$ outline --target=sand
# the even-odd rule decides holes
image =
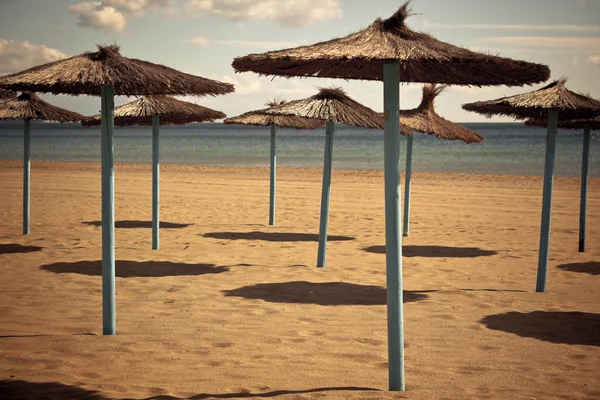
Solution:
[[[151,174],[150,165],[116,165],[117,336],[101,336],[101,244],[100,165],[95,163],[32,162],[31,236],[21,236],[22,171],[20,162],[0,161],[0,398],[170,399],[175,398],[382,399],[599,399],[600,391],[600,179],[589,179],[587,252],[578,253],[579,179],[556,178],[547,293],[535,293],[542,185],[540,177],[414,173],[411,236],[404,239],[406,393],[388,393],[385,282],[383,175],[378,171],[333,171],[327,268],[316,269],[321,170],[279,169],[276,227],[268,227],[268,169],[164,165],[162,169],[161,250],[151,251]]]

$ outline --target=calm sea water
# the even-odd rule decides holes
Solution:
[[[485,137],[484,143],[468,145],[462,142],[440,140],[428,135],[416,134],[414,142],[413,171],[472,173],[543,175],[546,129],[527,127],[519,123],[465,123],[464,125]],[[214,123],[161,128],[161,163],[242,166],[269,166],[270,135],[269,128]],[[34,122],[32,128],[32,159],[52,161],[100,161],[100,128],[83,128],[78,124],[51,124]],[[336,169],[383,169],[383,132],[346,126],[337,126],[334,141],[333,164]],[[277,166],[321,168],[323,163],[324,128],[314,131],[279,129],[277,140]],[[151,163],[151,129],[144,127],[117,128],[115,138],[115,162],[130,163]],[[561,176],[580,176],[583,132],[560,130],[557,143],[555,174]],[[23,154],[22,122],[0,122],[0,159],[20,160]],[[589,176],[600,177],[600,133],[592,132]],[[405,138],[402,136],[402,170],[404,170]]]

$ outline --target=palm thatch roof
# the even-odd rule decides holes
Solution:
[[[166,124],[181,125],[196,122],[211,122],[217,119],[221,119],[227,116],[223,113],[197,104],[179,100],[167,95],[153,95],[151,96],[144,96],[134,101],[118,107],[114,108],[114,125],[119,126],[144,125],[148,126],[152,124],[152,116],[157,114],[160,118],[160,124]],[[82,120],[82,125],[87,126],[101,125],[101,115],[99,114]]]
[[[405,25],[405,20],[410,16],[409,1],[388,19],[378,19],[367,28],[347,36],[310,45],[235,58],[232,65],[237,72],[252,71],[264,75],[319,77],[370,80],[383,80],[383,63],[400,62],[400,82],[444,83],[458,85],[499,85],[516,86],[544,82],[550,77],[550,71],[548,66],[475,52],[443,42],[427,34],[413,31]]]
[[[428,84],[423,86],[423,91],[422,100],[420,104],[417,108],[409,110],[400,110],[400,120],[402,126],[427,134],[432,134],[441,139],[453,140],[460,139],[467,143],[479,143],[483,141],[483,137],[471,130],[443,118],[436,113],[434,109],[434,104],[435,98],[448,86],[444,85]]]
[[[591,130],[600,130],[600,117],[597,117],[589,119],[558,119],[558,128],[569,129],[575,129],[580,130],[584,129],[587,124],[589,124]],[[547,127],[547,119],[542,119],[530,118],[525,121],[525,125],[534,126]]]
[[[493,100],[477,102],[462,105],[463,109],[479,113],[489,117],[493,115],[500,115],[509,116],[517,119],[534,118],[547,119],[548,110],[558,110],[559,118],[564,119],[573,119],[590,118],[600,114],[600,101],[584,95],[572,92],[566,88],[566,78],[561,78],[538,90],[531,92]]]
[[[305,118],[309,118],[375,129],[383,129],[384,125],[384,119],[383,115],[359,103],[352,99],[340,88],[321,88],[317,94],[305,99],[297,100],[280,105],[272,107],[263,112],[273,115],[292,115]]]
[[[15,99],[0,103],[0,120],[21,120],[30,119],[47,121],[66,122],[75,122],[80,121],[86,117],[74,112],[54,106],[41,99],[34,93],[24,92]]]
[[[8,90],[0,89],[0,101],[9,100],[16,98],[17,96],[16,92]]]
[[[265,113],[265,111],[271,108],[285,104],[286,102],[282,100],[274,100],[267,103],[267,108],[248,112],[235,117],[228,118],[224,120],[224,124],[237,124],[250,125],[267,126],[274,125],[281,128],[310,129],[316,129],[324,125],[324,122],[321,120],[305,118],[291,115],[270,115]]]
[[[117,45],[109,46],[98,46],[98,51],[84,53],[80,55],[37,66],[24,71],[0,77],[0,87],[4,89],[59,93],[73,95],[87,94],[92,95],[100,95],[101,85],[113,85],[115,95],[177,94],[184,95],[218,95],[234,92],[233,85],[184,73],[168,67],[140,60],[123,57]]]

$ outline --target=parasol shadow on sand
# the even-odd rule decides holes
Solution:
[[[76,122],[81,121],[85,117],[77,113],[54,106],[43,100],[33,93],[27,92],[23,92],[15,99],[0,103],[0,120],[24,120],[24,151],[23,198],[23,235],[30,235],[30,176],[31,154],[31,126],[32,120],[50,121],[57,122]]]
[[[559,114],[558,128],[576,130],[583,130],[583,140],[582,163],[581,179],[580,202],[579,237],[579,252],[585,252],[586,234],[586,224],[587,202],[589,159],[591,130],[600,130],[600,117],[585,119],[561,119]],[[529,118],[524,123],[529,126],[537,126],[544,127],[548,126],[548,120],[537,118]]]
[[[181,72],[165,66],[122,56],[117,45],[98,46],[98,50],[37,66],[24,71],[0,77],[0,89],[75,95],[95,95],[101,98],[102,219],[102,276],[103,334],[108,335],[116,335],[114,208],[114,96],[169,95],[220,95],[234,92],[233,85]]]
[[[383,81],[384,91],[384,167],[386,218],[386,278],[387,284],[389,390],[405,390],[404,368],[401,251],[401,234],[399,215],[399,129],[399,82],[440,83],[462,85],[496,85],[519,86],[547,81],[550,74],[549,68],[543,65],[480,53],[442,42],[429,35],[411,30],[405,23],[411,13],[408,1],[388,19],[378,19],[367,28],[347,36],[310,45],[235,58],[232,65],[237,72],[251,71],[264,75],[338,78]]]
[[[403,216],[403,236],[407,237],[409,234],[412,166],[413,136],[412,131],[417,131],[425,134],[429,134],[441,139],[450,140],[461,140],[466,143],[480,143],[484,140],[479,134],[458,124],[441,117],[435,112],[434,103],[437,96],[447,88],[447,85],[428,84],[423,86],[422,97],[421,102],[417,108],[409,110],[400,110],[401,127],[409,128],[410,132],[407,136],[407,149],[405,179],[404,211]]]
[[[275,115],[287,115],[315,119],[327,122],[326,129],[321,205],[317,267],[325,267],[326,261],[326,247],[328,232],[330,194],[332,169],[333,138],[335,129],[335,123],[339,123],[373,129],[383,129],[383,119],[382,115],[350,98],[341,88],[321,88],[317,94],[305,99],[296,100],[268,109],[265,113]]]
[[[160,132],[159,128],[160,124],[181,125],[197,122],[212,122],[217,119],[221,119],[227,117],[224,113],[193,103],[179,100],[169,95],[148,95],[114,109],[114,124],[121,127],[137,125],[152,126],[152,146],[153,150],[152,165],[152,249],[157,250],[160,246],[159,230],[160,226],[160,172],[159,153],[160,143],[159,138]],[[82,120],[82,125],[88,127],[101,125],[101,114]]]
[[[556,138],[559,116],[563,119],[574,119],[589,118],[600,115],[600,102],[587,96],[570,91],[566,87],[566,78],[562,78],[532,92],[486,101],[464,104],[463,109],[488,116],[497,115],[509,116],[518,119],[536,118],[545,120],[548,131],[546,146],[540,238],[536,287],[536,292],[545,292],[547,279],[551,221],[555,155],[556,149]],[[582,210],[586,207],[584,203]]]
[[[271,140],[270,155],[270,192],[269,215],[269,226],[275,225],[276,189],[276,127],[283,128],[306,129],[316,129],[324,125],[323,121],[286,115],[269,115],[265,113],[269,108],[285,104],[284,100],[274,100],[267,103],[268,108],[247,112],[238,116],[225,119],[224,124],[236,124],[262,126],[270,126],[270,136]]]
[[[511,312],[487,316],[479,321],[489,329],[503,331],[527,338],[533,338],[547,342],[591,346],[600,346],[600,314],[580,312],[552,311],[534,311],[529,313]]]

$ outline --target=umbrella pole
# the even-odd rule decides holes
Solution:
[[[326,247],[328,231],[329,208],[330,200],[330,193],[332,170],[332,156],[333,146],[334,122],[328,120],[326,127],[326,136],[324,158],[324,162],[321,207],[318,252],[317,267],[325,267],[326,260]]]
[[[160,180],[159,176],[160,172],[159,157],[159,127],[160,121],[158,115],[152,115],[152,141],[153,151],[152,180],[152,249],[155,250],[159,249],[159,238],[160,210],[159,206],[160,196]]]
[[[547,271],[548,263],[550,235],[551,216],[552,210],[552,199],[556,142],[556,138],[558,118],[558,110],[549,110],[547,120],[548,134],[547,139],[543,191],[542,214],[538,266],[536,288],[536,292],[545,292],[546,288]]]
[[[275,225],[275,213],[276,191],[276,128],[274,124],[271,124],[270,130],[271,134],[270,161],[270,194],[269,217],[269,225]]]
[[[400,134],[399,107],[399,63],[384,63],[383,70],[385,123],[384,128],[384,168],[385,190],[386,266],[388,341],[389,391],[405,391],[404,368],[404,348],[402,274],[402,238],[400,234],[399,203],[400,181],[400,170],[399,166],[400,156],[399,138]]]
[[[403,219],[403,236],[407,237],[409,234],[410,208],[411,184],[412,167],[412,163],[413,141],[414,135],[407,136],[407,148],[405,180],[404,212]]]
[[[588,179],[589,157],[590,129],[590,125],[588,122],[584,127],[583,151],[582,162],[581,191],[580,200],[580,216],[579,239],[579,252],[585,252],[585,238],[586,222],[587,200]]]
[[[23,235],[27,235],[30,234],[30,162],[31,158],[30,153],[31,127],[31,119],[24,119],[24,159],[23,192]]]
[[[115,256],[114,225],[114,146],[113,142],[114,120],[114,88],[109,85],[102,85],[101,90],[101,147],[102,169],[102,290],[103,312],[103,335],[116,335],[115,288]]]

